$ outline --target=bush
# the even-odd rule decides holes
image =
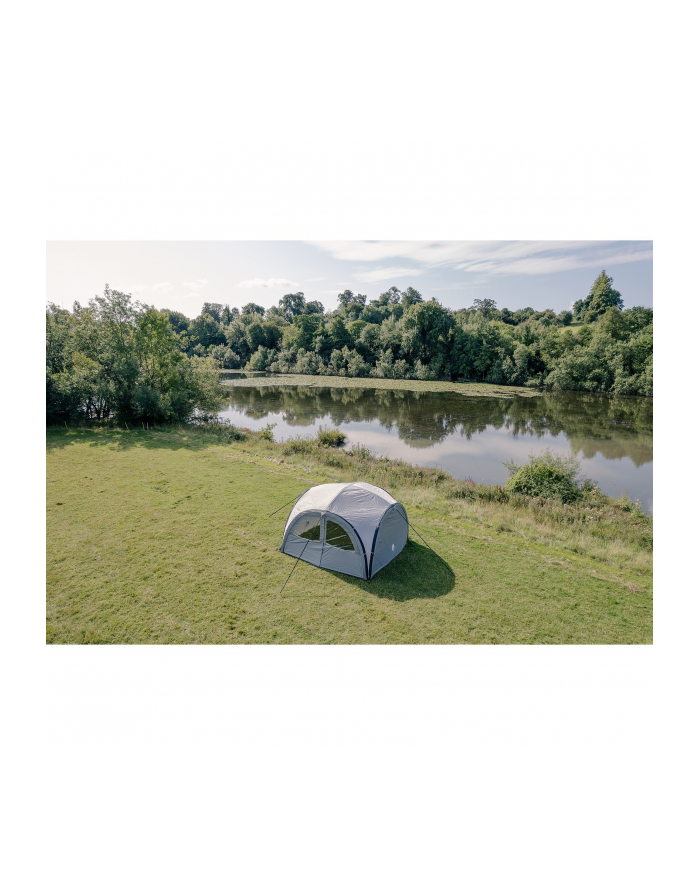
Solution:
[[[299,436],[288,440],[287,440],[284,451],[284,455],[308,454],[317,451],[317,442],[312,439]]]
[[[580,464],[574,455],[567,456],[555,454],[549,448],[537,455],[530,454],[528,464],[520,466],[511,461],[504,463],[509,472],[510,476],[504,487],[509,494],[518,494],[549,499],[558,499],[565,503],[572,502],[581,498],[583,494],[581,482],[577,478],[580,471]]]
[[[274,442],[273,430],[276,425],[275,423],[267,423],[264,428],[259,431],[259,437],[264,440],[271,442]]]
[[[321,426],[317,433],[317,439],[319,444],[323,446],[340,446],[346,441],[346,435],[338,430]]]

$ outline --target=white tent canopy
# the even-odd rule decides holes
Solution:
[[[324,484],[310,488],[296,501],[287,521],[280,551],[320,567],[369,580],[384,566],[400,553],[408,538],[408,519],[404,507],[387,492],[379,487],[364,482]]]

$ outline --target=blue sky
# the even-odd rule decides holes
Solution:
[[[47,299],[69,308],[75,300],[84,305],[108,283],[113,288],[132,293],[134,298],[158,308],[168,307],[194,318],[205,300],[240,307],[251,300],[267,308],[287,292],[304,291],[307,300],[320,300],[329,311],[337,306],[337,293],[347,288],[374,298],[393,284],[403,290],[409,285],[453,309],[469,306],[475,298],[493,298],[500,307],[562,310],[587,294],[595,277],[603,268],[612,276],[626,306],[652,306],[652,241],[383,241],[48,241],[47,246]]]

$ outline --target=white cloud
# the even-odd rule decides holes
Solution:
[[[287,287],[296,287],[298,284],[290,280],[283,278],[272,278],[264,279],[259,277],[239,282],[236,286],[236,288],[264,288]]]
[[[386,268],[377,268],[371,271],[363,272],[358,272],[353,275],[358,281],[371,283],[391,278],[395,280],[408,276],[415,276],[423,273],[423,269],[409,268],[388,267]]]
[[[186,282],[182,284],[185,287],[197,292],[201,290],[201,289],[208,284],[208,280],[205,278],[190,282]]]
[[[420,268],[451,267],[464,271],[491,274],[546,274],[581,268],[610,266],[617,264],[652,259],[652,241],[309,241],[318,248],[339,260],[361,262],[378,262],[397,258],[412,261]]]
[[[151,284],[134,284],[126,289],[131,295],[135,294],[152,293],[154,294],[171,292],[174,288],[174,285],[169,282],[161,282],[163,283]]]
[[[188,290],[184,297],[187,298],[199,298],[203,288],[208,285],[208,280],[205,278],[201,278],[194,281],[185,282],[181,285]]]

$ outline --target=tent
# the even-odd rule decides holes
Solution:
[[[365,482],[323,484],[310,488],[298,498],[287,519],[280,551],[319,567],[369,580],[401,552],[407,542],[409,526],[405,508],[383,489]]]

